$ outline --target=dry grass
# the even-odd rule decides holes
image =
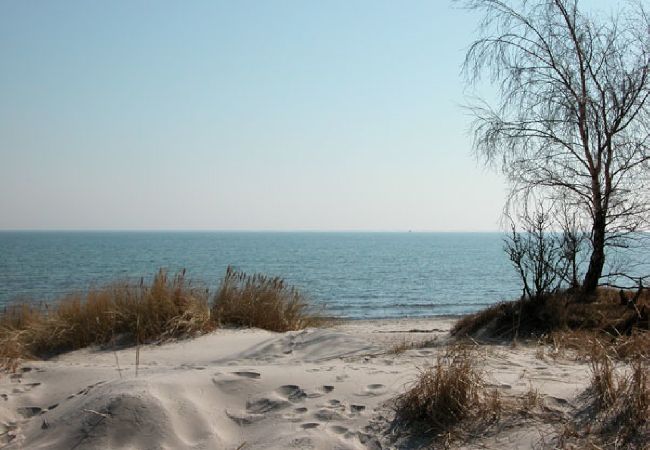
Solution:
[[[33,334],[43,326],[44,318],[40,307],[21,303],[7,306],[0,318],[0,369],[6,369],[11,371],[15,371],[21,359],[27,358],[32,356],[27,344]]]
[[[626,367],[617,367],[608,355],[604,351],[593,355],[591,366],[592,377],[588,392],[592,401],[592,405],[596,427],[591,431],[605,448],[642,448],[643,443],[650,439],[650,430],[648,424],[648,417],[650,413],[650,390],[648,361],[639,356],[635,357]]]
[[[259,274],[250,275],[233,269],[229,267],[214,300],[212,311],[215,318],[220,324],[236,326],[256,327],[278,332],[282,332],[301,329],[311,326],[317,326],[321,324],[321,318],[312,312],[307,298],[297,289],[288,285],[283,279]]]
[[[427,434],[437,434],[447,431],[468,417],[478,413],[490,414],[498,418],[501,403],[499,395],[492,392],[488,393],[481,373],[477,367],[476,357],[473,350],[466,346],[457,346],[449,349],[447,353],[439,357],[435,365],[421,370],[417,379],[407,391],[396,399],[396,425],[404,430]]]
[[[184,270],[173,277],[169,277],[165,271],[160,270],[149,285],[142,281],[138,284],[118,283],[99,288],[91,289],[88,293],[68,296],[50,306],[15,305],[7,308],[0,318],[0,355],[3,359],[3,366],[10,369],[21,358],[47,357],[52,355],[93,345],[102,345],[119,340],[122,345],[190,335],[211,330],[214,326],[210,316],[207,290],[193,287],[186,279]]]
[[[585,330],[571,330],[552,333],[545,341],[552,344],[555,350],[551,355],[570,356],[588,362],[590,369],[590,377],[588,389],[580,398],[586,400],[570,422],[563,421],[565,426],[558,434],[556,448],[609,448],[614,449],[627,448],[632,449],[641,448],[645,449],[650,441],[650,429],[648,418],[650,411],[649,355],[650,351],[648,344],[649,331],[636,330],[629,336],[614,336],[603,331]]]
[[[650,412],[650,388],[648,363],[640,358],[636,358],[631,364],[631,370],[626,379],[625,386],[625,390],[622,397],[626,399],[624,403],[625,407],[622,411],[625,423],[635,430],[648,423]]]
[[[481,331],[495,323],[496,321],[503,322],[503,318],[507,315],[510,315],[511,305],[507,302],[500,302],[475,313],[462,316],[454,325],[451,331],[452,335],[464,337],[467,336],[474,336]],[[507,330],[512,326],[512,322],[507,325]],[[493,334],[497,334],[496,330]]]
[[[527,413],[542,405],[542,398],[539,392],[531,383],[528,390],[519,398],[520,412]]]
[[[388,349],[386,353],[393,355],[399,355],[409,350],[415,349],[419,349],[436,346],[438,339],[435,337],[427,339],[411,339],[404,337],[403,338],[392,344]]]
[[[408,350],[413,349],[415,344],[413,341],[406,338],[402,338],[401,340],[391,345],[387,351],[387,354],[396,355],[402,354]]]
[[[29,357],[28,351],[25,345],[22,341],[20,332],[8,332],[0,329],[0,370],[6,370],[12,372],[16,371],[22,359]]]
[[[591,373],[590,384],[582,398],[586,400],[581,409],[558,435],[558,448],[646,449],[650,438],[650,428],[648,420],[650,413],[650,390],[648,360],[638,353],[629,361],[616,360],[616,353],[611,346],[603,345],[601,341],[592,341],[591,350],[587,356]]]
[[[628,335],[614,335],[600,330],[567,330],[551,332],[540,339],[540,344],[552,348],[546,354],[554,358],[561,357],[591,362],[598,353],[603,353],[616,360],[631,361],[639,357],[650,360],[650,331],[635,329]]]
[[[596,352],[593,356],[590,362],[591,375],[590,386],[596,406],[599,410],[610,408],[613,404],[619,390],[615,378],[614,363],[606,352]]]
[[[563,329],[567,327],[569,322],[568,317],[569,313],[568,306],[571,303],[569,297],[562,295],[557,295],[541,300],[522,299],[512,302],[502,302],[475,313],[462,317],[454,326],[451,331],[452,335],[460,337],[472,336],[481,339],[508,339],[527,338],[541,335],[555,329]]]
[[[633,291],[619,291],[607,288],[600,288],[594,297],[587,302],[577,294],[565,292],[534,300],[528,299],[499,303],[479,312],[461,318],[452,329],[452,334],[456,336],[471,336],[475,337],[505,339],[538,337],[559,331],[574,330],[587,330],[607,333],[614,336],[631,335],[640,330],[650,330],[649,316],[650,312],[650,292],[644,289],[634,302],[630,301],[637,296]]]
[[[647,360],[650,359],[650,331],[635,330],[628,336],[618,336],[614,341],[614,350],[616,354],[620,359],[633,360],[639,357]]]
[[[275,331],[295,330],[319,324],[319,318],[309,312],[309,305],[303,294],[280,279],[259,275],[248,275],[229,268],[214,299],[214,304],[210,306],[208,289],[191,284],[184,270],[171,277],[161,269],[149,284],[142,280],[138,283],[120,282],[93,289],[84,294],[69,295],[51,304],[19,304],[8,306],[0,316],[0,368],[15,370],[21,359],[42,358],[88,346],[113,344],[130,345],[181,337],[186,337],[212,330],[220,323],[241,326],[253,326]]]

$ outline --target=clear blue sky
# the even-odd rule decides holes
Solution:
[[[469,119],[459,105],[465,102],[460,67],[465,49],[474,37],[478,18],[443,1],[203,1],[57,1],[6,1],[0,2],[0,229],[221,229],[266,230],[496,230],[505,194],[502,177],[481,167],[470,154]]]

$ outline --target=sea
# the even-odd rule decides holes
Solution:
[[[511,299],[520,294],[519,282],[503,249],[503,235],[499,233],[297,232],[68,232],[0,231],[0,306],[13,301],[49,302],[70,293],[79,292],[117,280],[151,279],[161,267],[172,273],[186,268],[187,277],[215,292],[228,265],[250,273],[262,273],[282,277],[305,293],[317,307],[330,315],[355,319],[435,316],[465,314],[502,300]]]
[[[316,307],[329,315],[353,319],[442,316],[470,313],[500,301],[516,298],[521,294],[520,282],[505,253],[503,233],[341,232],[83,232],[2,231],[0,235],[0,307],[14,301],[51,302],[67,294],[80,292],[118,280],[150,280],[160,268],[172,273],[184,269],[190,279],[214,292],[229,265],[249,273],[261,273],[281,277],[307,295]]]

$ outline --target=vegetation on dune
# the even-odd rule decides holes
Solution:
[[[573,330],[594,331],[614,337],[641,334],[649,329],[648,314],[650,310],[650,294],[647,290],[637,297],[633,291],[623,292],[607,288],[601,288],[597,291],[595,300],[588,302],[580,302],[572,292],[561,291],[533,299],[525,297],[516,301],[499,303],[479,312],[462,317],[453,327],[452,334],[459,337],[466,336],[503,339],[539,337],[555,332]]]
[[[396,398],[395,404],[396,416],[395,422],[398,427],[415,430],[417,432],[435,435],[448,430],[483,407],[486,394],[485,384],[483,377],[478,368],[476,357],[471,348],[464,346],[456,346],[450,348],[446,353],[438,358],[435,365],[422,369],[415,381],[405,393]]]
[[[495,106],[481,101],[470,108],[474,115],[475,150],[488,164],[499,164],[511,185],[505,212],[512,228],[503,246],[521,282],[522,298],[513,302],[504,302],[461,319],[452,330],[453,335],[492,338],[540,337],[569,330],[591,330],[606,337],[643,336],[649,330],[650,296],[646,288],[650,275],[638,274],[631,266],[609,267],[605,265],[610,250],[646,244],[648,236],[642,232],[650,223],[649,177],[650,161],[648,118],[650,114],[650,36],[647,32],[650,17],[641,3],[631,3],[607,19],[581,11],[576,0],[548,0],[529,2],[514,0],[468,0],[461,3],[484,16],[477,38],[468,49],[464,69],[472,82],[488,72],[498,84],[499,92]]]
[[[217,322],[223,325],[254,327],[280,332],[301,329],[311,326],[316,326],[320,323],[320,319],[310,311],[311,307],[305,295],[293,286],[289,286],[283,279],[260,274],[248,274],[229,267],[214,300],[212,311],[214,317]]]
[[[0,316],[0,368],[14,369],[21,358],[46,358],[53,355],[89,346],[128,345],[191,336],[213,330],[220,325],[250,326],[279,331],[294,330],[316,325],[319,320],[311,313],[306,297],[281,279],[258,275],[250,275],[228,268],[217,294],[211,299],[207,288],[193,285],[187,278],[184,270],[171,277],[162,268],[149,284],[142,280],[138,283],[119,282],[91,289],[87,293],[70,295],[49,304],[22,303],[7,306]]]
[[[8,306],[0,318],[0,354],[9,360],[16,357],[29,358],[40,358],[93,345],[120,344],[133,344],[190,335],[211,330],[215,327],[210,317],[207,291],[203,288],[194,287],[186,278],[184,270],[172,277],[161,269],[150,283],[115,283],[102,287],[94,288],[83,294],[70,295],[50,304],[21,304]]]
[[[472,442],[484,435],[497,436],[501,431],[528,424],[545,425],[548,435],[545,444],[555,448],[644,448],[650,437],[650,384],[647,340],[645,350],[633,351],[622,361],[611,342],[594,338],[594,332],[587,332],[579,337],[582,355],[588,364],[590,377],[585,391],[560,411],[548,406],[547,398],[555,399],[540,393],[531,385],[528,391],[515,393],[491,387],[488,374],[482,371],[479,359],[483,354],[476,343],[461,342],[446,349],[432,365],[421,370],[405,392],[394,399],[395,416],[390,432],[409,448],[454,448]]]
[[[510,193],[505,210],[512,231],[505,239],[505,250],[521,282],[521,299],[501,303],[458,320],[451,333],[457,337],[496,339],[536,338],[542,343],[573,350],[589,362],[592,375],[584,411],[575,411],[553,447],[644,448],[648,438],[650,331],[650,295],[645,287],[650,277],[625,267],[608,268],[609,250],[642,244],[650,221],[649,173],[650,169],[650,68],[650,37],[648,31],[650,17],[641,2],[630,2],[625,9],[606,18],[580,11],[577,0],[461,0],[469,9],[483,13],[478,39],[468,48],[464,68],[472,83],[487,72],[499,90],[496,104],[482,100],[469,107],[474,116],[474,150],[487,164],[500,166],[509,183]],[[412,390],[403,396],[415,404],[415,386],[421,394],[445,371],[464,365],[448,361],[446,367],[423,373]],[[418,410],[427,411],[427,406],[443,402],[447,393],[429,388],[425,399],[419,401]],[[419,417],[406,415],[413,422]]]
[[[481,353],[476,343],[459,343],[446,348],[444,352],[438,356],[433,365],[422,368],[404,393],[394,398],[393,402],[395,413],[390,431],[394,438],[401,442],[398,448],[457,448],[459,443],[485,433],[503,420],[505,416],[512,417],[524,412],[527,414],[539,404],[537,392],[531,391],[519,397],[504,397],[499,390],[491,387],[487,375],[481,368]]]
[[[593,346],[589,355],[590,372],[591,374],[589,386],[583,396],[586,400],[574,418],[559,435],[557,441],[557,448],[577,448],[575,447],[645,449],[650,438],[650,431],[648,417],[650,413],[650,387],[647,357],[636,355],[629,364],[621,366],[612,358],[607,348],[603,346]]]

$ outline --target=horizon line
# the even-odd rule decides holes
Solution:
[[[221,229],[217,228],[213,229],[207,228],[203,229],[163,228],[158,229],[138,228],[0,228],[0,232],[183,232],[187,233],[196,232],[252,233],[501,233],[505,231],[494,229],[490,230],[470,229],[443,229],[439,230],[431,229],[299,229],[235,229],[225,228]]]

